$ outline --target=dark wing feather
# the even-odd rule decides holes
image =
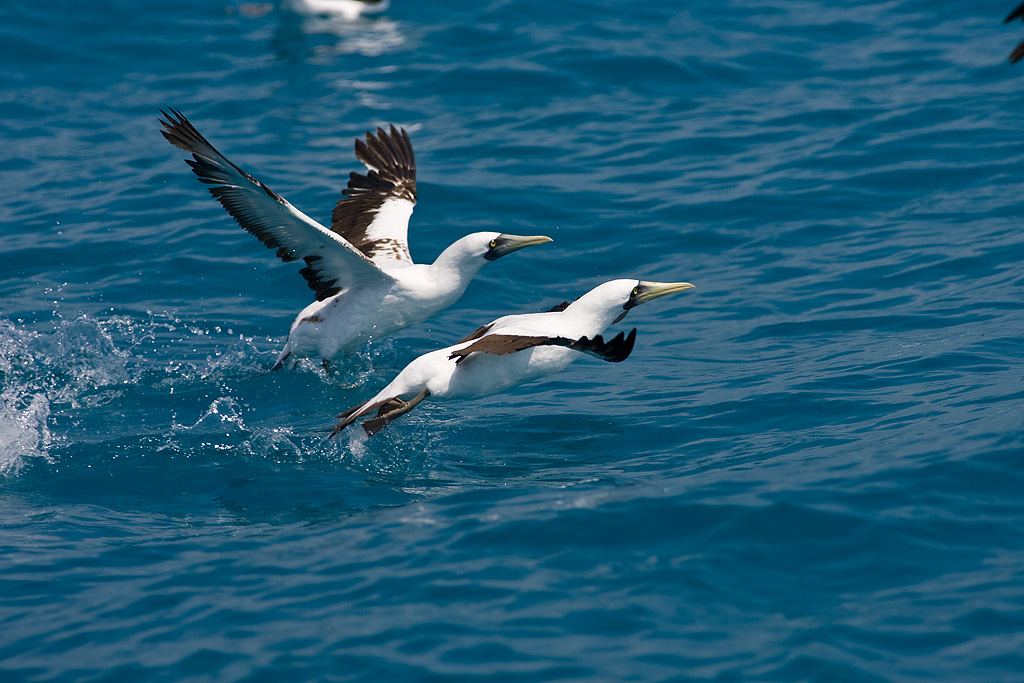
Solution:
[[[528,336],[495,334],[483,336],[471,344],[450,354],[449,359],[455,359],[457,364],[473,353],[488,353],[496,355],[505,355],[542,345],[560,346],[583,352],[609,362],[621,362],[629,356],[635,344],[636,331],[635,327],[627,336],[621,332],[606,343],[601,335],[597,335],[592,339],[584,336],[576,340],[560,337]]]
[[[570,348],[589,354],[609,362],[622,362],[629,356],[634,346],[637,331],[635,327],[627,336],[621,332],[606,343],[600,334],[591,339],[584,336],[572,344]]]
[[[493,326],[493,322],[488,324],[480,327],[472,333],[466,337],[458,341],[457,344],[463,343],[469,341],[480,338],[486,334]]]
[[[459,344],[483,337],[496,324],[493,322],[479,328],[469,335],[455,343]],[[563,301],[563,302],[552,307],[544,312],[561,312],[568,308],[571,303],[567,301]]]
[[[537,346],[546,345],[570,346],[574,341],[563,338],[555,338],[539,336],[528,336],[495,334],[482,336],[468,346],[451,353],[448,359],[456,359],[457,364],[473,353],[479,352],[500,355],[506,355]]]
[[[1024,56],[1024,41],[1013,50],[1008,59],[1013,64],[1019,62]]]
[[[170,109],[170,114],[160,111],[167,120],[161,120],[163,136],[173,145],[193,155],[186,161],[202,182],[210,186],[209,191],[241,226],[270,248],[275,249],[279,258],[285,261],[304,260],[307,266],[300,271],[320,301],[352,285],[391,281],[389,277],[343,239],[295,208],[281,196],[233,163],[216,150],[178,110]]]
[[[1020,5],[1010,13],[1004,21],[1004,23],[1008,23],[1015,19],[1019,17],[1024,17],[1024,3]]]
[[[365,143],[357,138],[355,142],[355,156],[369,168],[366,174],[351,173],[347,189],[343,190],[345,197],[337,203],[332,215],[332,230],[343,237],[370,259],[381,266],[413,263],[408,248],[408,222],[416,201],[416,171],[413,150],[407,132],[392,125],[389,133],[380,128],[375,133],[367,132]]]
[[[362,403],[337,416],[341,421],[335,427],[328,438],[332,437],[341,431],[361,417],[370,413],[374,410],[382,407],[399,398],[399,396],[393,396],[371,403]]]

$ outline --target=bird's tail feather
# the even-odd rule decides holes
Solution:
[[[332,437],[360,418],[385,405],[392,401],[401,398],[397,395],[393,395],[380,398],[380,394],[377,396],[346,411],[336,416],[336,417],[342,421],[338,423],[328,438]]]
[[[293,368],[299,360],[293,356],[293,354],[290,342],[284,345],[284,347],[279,354],[274,365],[272,367],[272,372],[282,368],[289,369]]]

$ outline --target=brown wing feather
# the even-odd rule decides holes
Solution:
[[[539,336],[528,336],[495,334],[483,336],[468,346],[453,352],[449,357],[459,363],[472,353],[488,353],[496,355],[506,355],[537,346],[544,345],[570,346],[574,341],[563,338],[555,338]]]
[[[462,343],[483,337],[491,328],[494,324],[488,324],[483,326],[482,326],[466,337],[455,343],[459,344]]]
[[[332,214],[331,230],[340,235],[371,259],[376,255],[386,254],[394,260],[411,262],[405,235],[394,237],[372,237],[367,234],[385,200],[392,199],[403,199],[414,205],[417,199],[415,158],[407,132],[392,125],[389,133],[378,127],[377,133],[367,132],[365,142],[359,139],[355,140],[355,156],[370,169],[365,175],[352,171],[347,188],[342,192],[346,196],[337,203]]]
[[[609,362],[621,362],[629,356],[634,346],[637,331],[635,327],[627,336],[621,332],[613,338],[606,342],[600,334],[591,339],[585,336],[576,340],[560,337],[505,335],[500,334],[483,336],[468,346],[451,353],[448,359],[455,359],[457,364],[473,353],[488,353],[496,355],[506,355],[538,346],[546,345],[567,347],[596,357]]]

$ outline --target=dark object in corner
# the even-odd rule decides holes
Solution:
[[[1021,42],[1011,53],[1008,58],[1012,65],[1020,61],[1024,56],[1024,42]],[[1011,12],[1004,21],[1004,23],[1008,23],[1018,18],[1022,18],[1024,21],[1024,2]]]

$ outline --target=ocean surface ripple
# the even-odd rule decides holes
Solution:
[[[1024,71],[1005,62],[1024,28],[1000,23],[1012,4],[789,0],[670,3],[577,2],[392,3],[389,12],[350,23],[241,0],[167,3],[17,1],[0,5],[0,260],[0,679],[7,681],[518,681],[1007,682],[1024,680],[1024,192]],[[487,266],[456,306],[350,358],[334,376],[307,362],[292,372],[269,372],[294,314],[312,299],[294,264],[283,264],[226,216],[159,133],[159,108],[181,109],[227,156],[316,219],[325,221],[353,169],[352,138],[388,122],[408,128],[417,152],[419,197],[410,240],[415,259],[427,262],[458,236],[479,230],[552,235],[555,243]],[[447,344],[501,314],[538,311],[618,276],[695,283],[696,290],[634,310],[619,329],[640,328],[635,353],[622,365],[585,359],[550,379],[476,402],[426,404],[372,439],[326,439],[335,414],[370,396],[414,355]]]

